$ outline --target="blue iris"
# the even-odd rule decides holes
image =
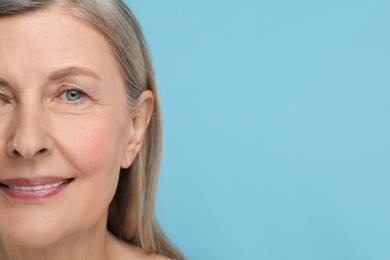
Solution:
[[[83,94],[83,93],[77,90],[70,90],[66,91],[66,98],[70,101],[76,101],[81,98],[82,98]]]

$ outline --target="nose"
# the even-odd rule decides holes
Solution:
[[[43,112],[35,107],[31,107],[29,108],[25,108],[20,110],[15,113],[12,136],[9,140],[8,149],[8,155],[12,157],[28,159],[29,160],[33,159],[38,156],[52,153],[52,146],[49,133],[48,134],[47,126]]]

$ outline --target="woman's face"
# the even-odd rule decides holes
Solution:
[[[0,198],[0,237],[22,246],[39,247],[75,237],[99,225],[105,226],[108,206],[116,190],[120,167],[128,167],[133,158],[131,145],[133,122],[126,109],[126,102],[121,73],[109,45],[102,34],[87,22],[64,13],[53,11],[40,11],[0,18]]]

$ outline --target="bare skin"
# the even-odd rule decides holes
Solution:
[[[168,259],[162,256],[147,254],[143,250],[117,239],[106,229],[108,206],[115,192],[118,180],[120,167],[129,167],[140,149],[153,108],[153,94],[147,90],[142,94],[138,108],[130,113],[126,109],[126,103],[121,74],[109,45],[103,35],[91,25],[60,10],[48,10],[0,18],[0,183],[13,178],[32,180],[37,177],[53,176],[70,180],[58,193],[43,198],[29,197],[13,197],[4,191],[11,188],[0,187],[0,259],[25,260],[89,259],[98,260],[143,259]]]

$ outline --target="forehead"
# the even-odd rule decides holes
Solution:
[[[87,43],[92,43],[97,44],[101,47],[104,48],[108,47],[107,41],[104,40],[103,34],[99,31],[90,23],[82,19],[60,10],[43,10],[41,11],[33,11],[22,14],[0,17],[0,40],[7,41],[18,41],[23,40],[25,46],[38,40],[43,40],[40,42],[55,42],[58,47],[66,47],[67,43],[71,42],[75,40],[81,41],[80,44]],[[43,47],[47,47],[47,43],[41,46]]]
[[[102,33],[94,26],[88,22],[80,18],[74,16],[61,10],[40,10],[16,15],[0,17],[0,74],[2,68],[11,71],[17,68],[21,70],[25,69],[30,72],[33,67],[35,74],[39,73],[46,73],[51,70],[56,70],[62,67],[77,66],[90,67],[99,74],[107,72],[112,73],[120,77],[119,69],[117,64],[111,47]]]

